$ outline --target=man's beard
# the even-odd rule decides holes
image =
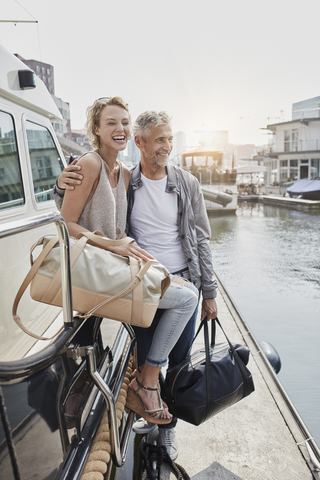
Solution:
[[[168,153],[168,157],[164,159],[159,155],[157,153],[153,153],[152,157],[151,157],[150,161],[152,165],[160,167],[164,167],[168,165],[169,155]]]

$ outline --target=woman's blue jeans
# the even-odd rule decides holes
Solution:
[[[162,367],[166,366],[168,357],[171,351],[176,344],[190,319],[198,303],[198,290],[192,283],[178,277],[180,281],[187,282],[186,285],[174,282],[174,275],[171,275],[172,283],[159,303],[159,307],[163,312],[157,323],[152,339],[150,349],[146,356],[146,362],[151,366],[158,367]]]

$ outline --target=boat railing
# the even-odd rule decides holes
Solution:
[[[126,360],[121,362],[120,370],[117,374],[118,392],[115,391],[115,386],[111,390],[103,377],[101,376],[97,367],[96,355],[94,346],[83,347],[83,351],[77,353],[81,356],[86,356],[87,370],[94,383],[103,396],[106,402],[110,418],[110,433],[111,453],[114,464],[118,467],[122,466],[126,458],[130,435],[134,418],[134,413],[130,412],[120,444],[119,432],[117,422],[116,399],[123,378],[125,374],[124,368],[127,366],[132,349],[135,342],[135,337],[133,329],[128,324],[123,324],[123,326],[129,336],[131,343],[131,348],[127,349]],[[56,224],[59,240],[60,248],[62,285],[63,317],[65,327],[71,327],[76,324],[73,319],[69,246],[69,236],[66,224],[62,216],[56,213],[50,213],[29,218],[0,225],[0,240],[4,238],[19,234],[33,229],[51,224]],[[34,364],[38,365],[44,362],[44,356],[40,353],[23,360],[11,362],[3,365],[3,375],[10,379],[21,377],[22,371],[26,372],[29,366],[34,368]],[[63,432],[61,438],[65,454],[68,449],[69,443],[66,432]],[[47,353],[51,352],[53,345],[47,348]],[[59,345],[59,338],[54,342]]]
[[[318,151],[320,148],[320,139],[307,139],[309,140],[300,139],[298,140],[290,141],[277,141],[264,145],[260,147],[259,154],[266,155],[274,153],[292,153],[306,151]]]
[[[117,420],[116,400],[113,393],[97,370],[96,358],[94,348],[95,347],[86,347],[87,361],[87,369],[91,378],[102,394],[108,406],[110,417],[110,434],[111,452],[113,463],[118,467],[122,467],[126,459],[130,436],[134,419],[134,412],[130,411],[120,446],[120,441]],[[132,340],[134,338],[134,334],[132,328],[124,323],[125,329],[126,327]]]
[[[193,175],[199,180],[200,184],[205,185],[205,184],[210,185],[222,184],[233,185],[236,183],[236,177],[237,173],[235,172],[227,171],[223,172],[219,172],[216,168],[212,167],[205,167],[196,166],[192,167],[181,167],[188,171]]]
[[[69,236],[67,227],[63,218],[60,214],[52,213],[45,214],[21,220],[11,222],[0,225],[0,239],[22,233],[36,228],[45,226],[54,223],[56,224],[59,240],[60,247],[61,267],[62,290],[63,314],[63,318],[65,326],[71,326],[73,323],[73,316],[71,290],[71,280],[69,254]]]
[[[16,199],[1,203],[0,206],[0,211],[3,210],[16,206],[20,206],[23,205],[24,201],[24,198],[21,197]]]

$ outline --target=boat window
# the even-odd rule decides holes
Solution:
[[[15,128],[12,116],[6,112],[0,111],[0,211],[5,209],[23,205],[25,201],[18,153]]]
[[[206,164],[206,157],[202,156],[195,156],[194,158],[194,162],[195,166],[205,166]]]
[[[184,159],[184,166],[191,167],[192,165],[192,156],[187,156],[189,157],[183,157]]]
[[[30,157],[34,190],[35,196],[37,203],[48,201],[53,199],[52,190],[57,178],[61,173],[64,167],[59,154],[52,137],[48,129],[44,127],[28,121],[26,123],[27,138]]]

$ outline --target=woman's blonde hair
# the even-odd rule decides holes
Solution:
[[[102,110],[105,106],[112,105],[116,105],[124,109],[128,112],[130,127],[132,123],[128,105],[121,97],[104,97],[96,100],[92,106],[88,107],[86,113],[87,113],[86,130],[87,135],[93,148],[99,148],[100,144],[100,137],[96,134],[95,129],[100,126],[100,119]]]

